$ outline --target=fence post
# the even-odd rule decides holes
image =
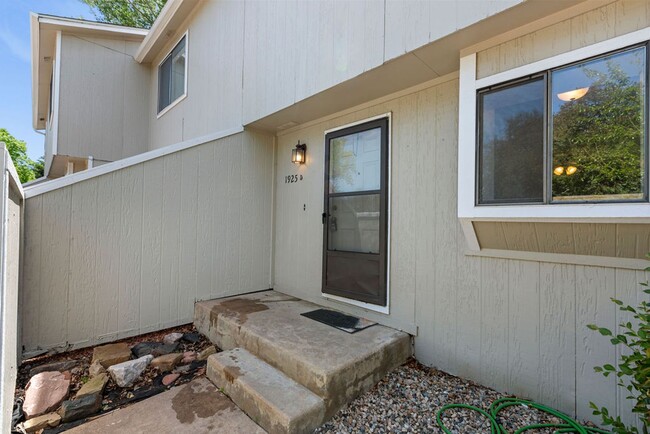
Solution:
[[[18,177],[5,144],[0,141],[0,432],[10,432],[18,363],[18,347],[19,343],[18,328],[18,288],[20,269],[20,255],[22,224],[22,209],[24,202],[24,194]]]

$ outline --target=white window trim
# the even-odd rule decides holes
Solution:
[[[184,93],[178,97],[159,112],[157,114],[157,119],[161,117],[186,98],[188,91],[188,77],[189,55],[189,28],[185,33],[180,36],[171,47],[169,51],[158,64],[156,70],[156,90],[157,94],[156,105],[156,110],[158,110],[159,101],[160,99],[160,86],[159,82],[160,78],[160,67],[171,55],[173,51],[183,38],[185,38],[185,56],[184,79]]]
[[[389,315],[390,313],[391,287],[390,283],[391,247],[391,187],[392,171],[391,167],[392,131],[392,112],[382,114],[326,130],[323,134],[324,140],[329,133],[376,120],[386,118],[388,119],[388,128],[387,155],[388,173],[386,182],[387,194],[387,243],[386,247],[387,251],[386,256],[386,305],[384,306],[359,301],[321,292],[323,298],[351,305],[379,313]]]
[[[470,250],[479,252],[480,248],[472,223],[474,221],[568,222],[577,223],[650,223],[650,203],[595,203],[571,204],[482,205],[477,206],[475,202],[476,174],[476,150],[477,90],[593,57],[650,40],[650,27],[637,31],[499,73],[480,79],[476,77],[477,58],[475,53],[460,58],[459,90],[458,175],[458,216]]]

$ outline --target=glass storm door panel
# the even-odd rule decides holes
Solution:
[[[330,133],[326,137],[326,147],[324,227],[323,293],[334,295],[382,306],[386,306],[387,202],[388,120],[384,118]]]

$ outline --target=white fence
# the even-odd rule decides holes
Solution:
[[[19,266],[21,239],[23,191],[17,174],[4,143],[0,142],[0,169],[1,173],[0,184],[1,189],[0,204],[0,313],[0,432],[10,432],[10,427],[18,360],[18,296]]]

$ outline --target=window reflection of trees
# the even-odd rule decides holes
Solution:
[[[570,200],[596,198],[601,199],[626,199],[643,198],[643,147],[644,113],[643,106],[645,91],[643,83],[638,77],[643,77],[644,65],[640,61],[637,78],[631,78],[630,74],[625,72],[621,64],[610,59],[606,61],[606,72],[582,66],[584,75],[590,79],[589,91],[582,98],[564,103],[553,115],[553,167],[575,166],[577,170],[571,175],[553,175],[553,195],[555,200]]]

